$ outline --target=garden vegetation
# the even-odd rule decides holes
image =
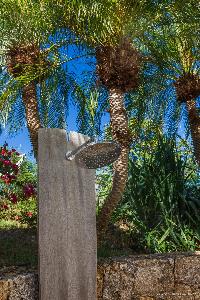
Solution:
[[[199,167],[200,163],[200,127],[199,104],[200,95],[199,52],[199,30],[200,8],[196,1],[190,0],[183,4],[182,1],[111,0],[14,0],[2,0],[0,4],[0,51],[1,62],[0,85],[0,122],[2,128],[6,126],[11,135],[27,124],[34,154],[37,163],[38,144],[37,140],[39,128],[67,128],[67,118],[70,102],[77,107],[77,124],[79,132],[90,136],[97,135],[118,142],[122,150],[120,156],[113,165],[97,171],[98,192],[97,197],[97,237],[101,255],[108,246],[135,252],[159,252],[197,250],[199,246],[200,227],[199,223],[200,197]],[[0,216],[2,225],[37,227],[37,187],[36,164],[31,163],[14,149],[5,144],[0,147]],[[81,59],[84,63],[85,69],[79,69],[78,75],[70,70],[72,62],[79,67]],[[107,238],[112,223],[112,235],[119,241],[121,235],[122,244],[109,242]],[[104,114],[109,114],[110,122],[102,132],[101,121]],[[178,131],[181,123],[182,132]]]

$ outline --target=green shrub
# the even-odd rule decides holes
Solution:
[[[160,134],[154,137],[154,143],[144,142],[137,144],[135,148],[131,150],[129,162],[129,175],[127,185],[121,202],[113,214],[111,222],[115,223],[121,219],[129,223],[134,247],[144,251],[159,252],[196,250],[199,247],[198,242],[200,235],[200,186],[198,180],[199,176],[196,164],[194,163],[191,152],[184,141],[180,142],[177,148],[175,140],[166,137]],[[102,201],[101,197],[109,192],[106,182],[110,182],[111,174],[105,174],[104,179],[101,173],[101,183],[103,183],[99,190],[100,203]]]

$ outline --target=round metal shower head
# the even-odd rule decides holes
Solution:
[[[95,143],[96,142],[87,143],[84,147],[77,149],[76,153],[74,152],[70,159],[70,154],[69,152],[67,156],[68,160],[75,159],[76,163],[82,168],[95,169],[103,167],[112,163],[118,158],[121,152],[121,149],[120,144],[114,141],[107,141],[103,142]]]
[[[75,161],[76,161],[78,165],[84,168],[94,169],[103,167],[112,163],[118,158],[121,152],[121,148],[119,144],[115,142],[111,141],[113,142],[109,142],[95,143],[91,144],[82,149],[75,157]]]

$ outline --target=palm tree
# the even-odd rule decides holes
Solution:
[[[128,128],[128,118],[124,103],[124,97],[125,93],[136,90],[139,84],[139,75],[142,58],[132,43],[132,38],[127,37],[131,33],[135,37],[140,34],[147,19],[147,9],[145,1],[114,1],[106,0],[103,5],[99,1],[93,2],[88,1],[84,9],[80,10],[79,14],[81,19],[79,25],[70,24],[69,27],[84,42],[88,45],[96,49],[97,69],[97,74],[102,85],[107,88],[109,95],[110,116],[111,122],[113,140],[121,144],[121,153],[118,159],[113,166],[114,171],[112,188],[109,195],[106,199],[97,219],[97,230],[98,242],[100,243],[107,228],[111,215],[121,198],[125,188],[128,174],[128,157],[133,137],[132,137]],[[91,18],[94,22],[87,21],[84,18],[88,10],[92,14]],[[107,24],[105,31],[101,31],[102,18],[103,24]],[[93,12],[96,10],[99,12],[94,15]]]
[[[26,67],[30,65],[32,67],[37,64],[40,64],[39,60],[40,58],[40,53],[39,46],[35,44],[26,44],[13,46],[7,51],[7,68],[9,73],[15,78],[17,78],[25,73],[25,70],[22,69],[25,65]],[[22,99],[25,107],[27,124],[29,130],[31,142],[32,142],[35,157],[37,157],[38,141],[37,143],[38,138],[37,136],[39,128],[41,128],[41,124],[39,114],[37,99],[36,88],[36,84],[35,79],[22,88]]]
[[[183,5],[170,4],[164,8],[165,12],[161,18],[159,26],[150,29],[148,40],[145,35],[143,42],[147,47],[151,57],[152,57],[152,63],[159,67],[160,73],[160,79],[165,81],[167,87],[170,91],[171,94],[175,88],[177,102],[180,105],[185,103],[188,113],[188,121],[192,139],[196,161],[200,166],[200,118],[196,104],[200,95],[200,83],[199,54],[198,25],[198,10],[192,4],[193,0]],[[169,98],[169,93],[167,95]]]
[[[53,88],[44,83],[44,79],[48,77],[50,74],[54,76],[59,64],[64,64],[64,61],[58,63],[58,45],[53,45],[53,50],[55,50],[55,64],[46,59],[49,53],[41,50],[41,44],[50,43],[48,39],[49,35],[61,30],[57,35],[61,46],[72,43],[79,42],[76,38],[69,38],[68,28],[72,27],[77,28],[84,26],[88,18],[96,17],[99,22],[91,22],[93,28],[93,23],[96,31],[91,31],[97,36],[101,33],[104,37],[109,32],[110,24],[105,24],[102,15],[98,13],[105,7],[94,2],[91,8],[86,1],[85,7],[81,1],[63,1],[49,0],[45,1],[41,0],[36,1],[28,0],[10,0],[1,2],[0,9],[0,13],[2,17],[1,28],[1,32],[2,36],[0,46],[2,53],[3,61],[2,65],[7,67],[8,72],[12,77],[8,81],[7,74],[3,69],[2,76],[2,92],[0,102],[1,112],[6,114],[13,108],[13,103],[17,101],[18,91],[22,89],[22,99],[25,107],[27,124],[33,146],[35,157],[37,157],[37,137],[38,129],[42,126],[41,113],[41,106],[39,111],[38,102],[43,100],[37,98],[37,91],[39,87],[41,91],[41,98],[44,100],[43,94],[49,94],[48,90]],[[57,76],[57,84],[54,88],[54,97],[56,88],[65,82],[61,77],[67,78],[62,70]],[[64,105],[60,104],[61,110],[57,105],[61,97],[54,99],[54,109],[56,103],[56,111],[63,115]],[[63,28],[62,16],[64,16],[66,31],[64,35],[62,32]],[[39,105],[44,107],[45,113],[47,109],[45,101]],[[68,85],[65,83],[67,92],[72,81],[71,80]],[[63,94],[67,94],[62,88]],[[53,80],[48,80],[51,84]],[[51,112],[55,111],[52,108]],[[80,16],[80,9],[82,18]]]
[[[48,15],[43,13],[42,7],[42,3],[33,1],[15,0],[9,0],[7,1],[2,1],[0,8],[1,22],[1,40],[0,45],[4,60],[4,65],[6,65],[8,73],[12,76],[13,82],[17,82],[22,89],[22,98],[25,109],[28,131],[29,129],[30,137],[33,146],[35,158],[37,156],[37,136],[38,130],[41,126],[38,107],[36,87],[39,78],[40,68],[48,68],[48,62],[40,49],[40,43],[46,39],[52,29],[51,21],[48,17]],[[1,110],[5,107],[6,103],[9,99],[8,94],[9,94],[8,89],[2,93],[1,102]],[[30,73],[29,78],[26,77],[26,73]]]
[[[132,45],[131,41],[125,38],[118,44],[120,45],[113,47],[108,46],[97,48],[96,54],[97,60],[97,71],[101,81],[107,88],[109,92],[110,115],[112,136],[113,140],[121,144],[121,154],[113,166],[114,172],[112,189],[105,202],[98,216],[97,223],[97,227],[98,241],[100,242],[106,229],[112,213],[121,199],[125,188],[128,176],[128,159],[130,148],[133,138],[129,130],[127,113],[124,104],[124,94],[138,88],[139,81],[139,74],[140,62],[141,60],[138,52]]]
[[[13,51],[12,42],[8,53],[12,54],[15,53],[15,59],[11,58],[8,62],[10,72],[14,75],[17,69],[17,76],[23,81],[24,77],[17,68],[18,63],[22,60],[17,61],[18,53],[23,52],[25,64],[33,67],[34,63],[40,61],[39,56],[40,51],[39,46],[46,32],[49,33],[51,28],[66,28],[72,30],[78,38],[78,42],[81,41],[91,47],[96,48],[97,70],[101,83],[108,89],[109,93],[110,113],[113,139],[121,144],[121,155],[114,165],[114,172],[112,189],[98,217],[97,225],[98,239],[100,241],[105,231],[113,211],[116,206],[121,199],[126,184],[128,169],[128,155],[132,138],[128,128],[128,119],[124,103],[124,94],[138,87],[138,81],[140,68],[141,58],[136,48],[134,48],[128,35],[134,31],[133,37],[137,37],[146,28],[142,28],[149,16],[146,13],[146,1],[134,1],[129,0],[117,1],[106,0],[102,5],[102,1],[85,1],[51,0],[35,2],[19,0],[12,0],[17,2],[17,7],[24,23],[20,24],[21,20],[17,20],[17,25],[24,30],[23,34],[17,36],[16,40],[18,47],[17,52]],[[24,97],[29,97],[30,102],[26,110],[31,107],[31,113],[27,113],[27,117],[30,121],[32,133],[31,134],[32,141],[35,146],[35,153],[37,156],[37,130],[41,126],[37,111],[38,111],[34,88],[32,73],[30,72],[27,86],[23,93]],[[36,17],[32,24],[30,15],[25,11],[39,6],[39,15],[35,10]],[[26,37],[26,30],[25,21],[31,22],[30,30],[31,34]],[[5,27],[10,30],[11,19],[7,15],[4,20],[10,20],[9,26]],[[23,50],[27,47],[32,51],[34,48],[32,55]],[[38,14],[43,24],[38,27]],[[29,3],[30,7],[21,6],[18,4]],[[34,46],[29,46],[30,41],[34,41]],[[23,101],[27,106],[27,98]],[[45,59],[41,61],[45,65]],[[36,33],[37,39],[33,38]],[[26,12],[21,15],[21,11]],[[31,114],[34,109],[34,115]],[[41,77],[37,75],[36,78]]]

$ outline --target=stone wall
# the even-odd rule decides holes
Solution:
[[[184,253],[143,255],[114,258],[99,260],[98,265],[97,287],[98,300],[200,300],[200,251],[193,253]],[[38,280],[36,270],[29,270],[25,267],[11,268],[5,268],[0,270],[0,300],[38,300]]]
[[[188,253],[157,255],[159,254],[150,255],[130,256],[125,258],[111,259],[106,261],[99,262],[98,269],[98,300],[119,300],[162,300],[180,300],[200,300],[200,252],[196,252],[194,253]]]
[[[0,300],[38,300],[38,280],[37,271],[33,269],[28,269],[25,267],[10,267],[8,268],[4,268],[0,269]]]

